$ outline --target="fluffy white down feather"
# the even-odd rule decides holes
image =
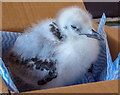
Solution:
[[[51,33],[53,32],[50,32],[50,26],[48,25],[53,24],[51,23],[55,20],[51,19],[48,19],[44,20],[41,22],[29,28],[24,31],[25,33],[17,38],[17,39],[14,45],[13,50],[13,51],[17,53],[17,55],[19,55],[22,57],[20,58],[27,59],[37,57],[38,59],[42,57],[42,59],[48,58],[51,52],[53,53],[55,49],[56,48],[53,48],[56,43],[58,44],[59,43],[57,38]]]
[[[56,78],[44,85],[38,86],[36,80],[36,84],[33,85],[39,88],[39,89],[43,89],[57,87],[74,84],[80,77],[82,78],[86,72],[87,72],[90,67],[92,63],[96,61],[98,57],[100,46],[99,48],[99,43],[97,39],[90,38],[85,35],[80,35],[70,28],[71,24],[75,25],[77,28],[78,26],[82,33],[92,33],[91,28],[92,30],[92,22],[91,15],[88,13],[82,10],[81,8],[74,6],[75,7],[71,7],[64,9],[58,13],[57,17],[56,18],[56,23],[57,23],[61,33],[67,36],[65,40],[60,42],[50,31],[48,27],[49,27],[49,23],[50,23],[55,20],[49,19],[48,19],[44,21],[39,24],[37,24],[33,27],[32,27],[27,30],[25,30],[25,33],[19,37],[18,38],[15,43],[13,50],[17,55],[21,55],[21,59],[22,58],[26,59],[36,57],[45,60],[43,59],[47,58],[55,52],[56,55],[55,55],[54,59],[57,59],[57,70],[58,74],[57,78]],[[37,72],[37,73],[39,76],[37,77],[39,80],[40,75],[38,74],[41,72]],[[31,74],[31,78],[35,79],[34,78],[34,75]],[[67,25],[67,29],[63,28]],[[32,73],[32,72],[33,71],[29,72]],[[31,85],[30,81],[29,82]],[[44,45],[44,49],[43,47]]]

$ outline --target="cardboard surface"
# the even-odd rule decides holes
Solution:
[[[110,27],[105,25],[104,30],[106,33],[109,46],[110,50],[110,51],[112,58],[113,62],[118,56],[119,51],[120,53],[120,47],[119,49],[120,45],[120,40],[118,36],[120,36],[120,30],[116,29],[117,28]],[[98,25],[97,23],[94,23],[94,27],[97,31]]]
[[[91,83],[79,85],[64,87],[56,88],[44,90],[40,90],[27,92],[25,93],[118,93],[118,80],[114,80],[112,81],[106,81],[102,82],[104,81],[101,82]]]
[[[3,80],[2,79],[1,75],[0,75],[0,93],[8,93],[8,88],[6,86]],[[2,4],[0,0],[0,29],[2,29]],[[1,50],[2,48],[0,47],[0,58],[2,56],[2,52],[1,51],[3,51]],[[1,40],[1,39],[0,39]],[[1,46],[1,45],[0,45]]]
[[[36,2],[28,3],[23,2],[21,3],[15,3],[3,2],[2,11],[2,30],[6,31],[23,32],[23,31],[26,27],[31,26],[32,23],[38,23],[36,22],[46,18],[47,17],[55,17],[55,16],[59,9],[61,9],[61,8],[73,5],[78,5],[83,7],[84,8],[85,8],[83,2],[74,2],[68,3],[70,2],[65,3],[61,2],[48,2],[50,3],[44,2],[40,2],[34,3]],[[30,92],[33,93],[51,93],[57,93],[61,92],[66,93],[86,93],[117,93],[118,91],[118,80],[113,80],[115,81],[110,81],[94,83],[80,85],[68,87],[57,88],[46,90],[42,90]],[[113,58],[113,60],[117,57],[118,53],[118,43],[120,43],[120,41],[118,41],[118,31],[117,29],[106,26],[105,27],[105,31],[107,34],[108,38],[108,42],[110,46],[110,50]],[[4,89],[5,88],[6,88],[5,84],[2,84]],[[97,29],[97,25],[95,25],[96,30]],[[29,91],[28,93],[30,93]]]
[[[118,55],[118,54],[120,51],[119,44],[120,46],[120,40],[118,36],[120,36],[119,34],[120,30],[118,30],[118,29],[107,26],[105,26],[105,31],[107,35],[108,39],[108,42],[110,50],[112,56],[113,62],[115,60]]]
[[[3,80],[2,79],[1,74],[0,76],[0,93],[8,93],[8,89],[5,84]]]
[[[34,23],[38,23],[37,22],[47,18],[52,18],[56,16],[56,14],[61,8],[73,5],[76,5],[84,7],[83,4],[84,3],[78,2],[73,2],[69,3],[68,1],[68,3],[64,2],[40,2],[34,3],[36,2],[31,2],[25,3],[27,2],[20,2],[22,3],[14,2],[16,3],[12,2],[8,3],[9,2],[3,2],[2,5],[2,30],[6,31],[10,31],[23,32],[24,29]]]

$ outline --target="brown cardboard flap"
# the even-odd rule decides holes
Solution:
[[[8,93],[8,89],[5,84],[3,80],[2,79],[1,74],[0,76],[0,93]]]
[[[51,18],[55,17],[57,12],[62,8],[69,6],[77,5],[82,7],[85,8],[83,2],[3,2],[2,5],[2,30],[6,31],[10,31],[23,32],[24,29],[34,23],[38,23],[37,22],[47,18]]]
[[[3,93],[8,93],[8,89],[5,84],[3,80],[2,79],[1,74],[0,77],[0,94]],[[2,2],[0,0],[0,30],[2,27]],[[0,46],[0,57],[3,55],[1,54],[2,48]],[[1,42],[1,38],[0,41]],[[0,36],[1,36],[1,35],[0,34]],[[2,43],[0,43],[0,44],[1,44]]]
[[[32,91],[24,93],[20,93],[23,95],[27,93],[118,93],[118,80],[114,80],[110,81],[105,81],[93,83],[84,84],[72,86],[65,87],[55,88],[51,89],[43,90]]]
[[[118,29],[107,26],[105,26],[105,31],[107,35],[108,41],[109,46],[111,54],[113,61],[118,57],[118,53],[120,52],[119,45],[120,45],[120,41],[118,37],[119,36],[119,32],[120,32]]]
[[[120,46],[120,41],[119,37],[118,37],[120,33],[119,32],[120,30],[116,29],[117,28],[110,27],[105,25],[104,30],[106,32],[108,43],[110,50],[110,51],[112,58],[113,61],[117,58],[120,51],[119,44]],[[94,23],[94,27],[97,31],[98,25],[95,21]]]

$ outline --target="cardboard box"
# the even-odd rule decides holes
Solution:
[[[0,30],[7,31],[22,32],[25,28],[29,26],[33,23],[37,23],[37,21],[41,20],[47,17],[55,17],[56,12],[62,8],[65,7],[73,5],[77,5],[82,7],[85,9],[84,3],[82,2],[2,2],[2,29]],[[113,80],[115,81],[108,81],[93,83],[79,85],[67,87],[53,88],[54,89],[43,90],[27,92],[28,93],[118,93],[118,80]],[[120,51],[118,48],[118,43],[120,43],[119,39],[118,38],[118,31],[117,29],[106,26],[105,27],[105,31],[108,37],[108,41],[111,53],[113,60],[116,58],[117,58],[118,52]],[[98,25],[95,22],[94,26],[96,30]],[[3,85],[4,88],[5,86],[5,84],[1,84]]]

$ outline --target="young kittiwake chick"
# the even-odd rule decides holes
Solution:
[[[12,64],[9,63],[9,67],[11,72],[14,77],[14,81],[15,80],[19,79],[19,82],[15,82],[19,90],[22,91],[34,89],[44,89],[56,87],[61,87],[63,86],[75,84],[78,80],[79,79],[83,77],[86,72],[87,72],[91,65],[91,64],[97,60],[100,48],[99,45],[99,41],[102,41],[103,39],[99,34],[92,30],[93,29],[92,24],[92,18],[90,14],[79,7],[74,6],[72,7],[66,8],[60,11],[57,16],[56,20],[50,19],[45,20],[38,24],[26,30],[24,34],[18,37],[10,53],[10,62],[12,62]],[[21,87],[19,86],[22,85]],[[22,87],[23,89],[20,88]]]

